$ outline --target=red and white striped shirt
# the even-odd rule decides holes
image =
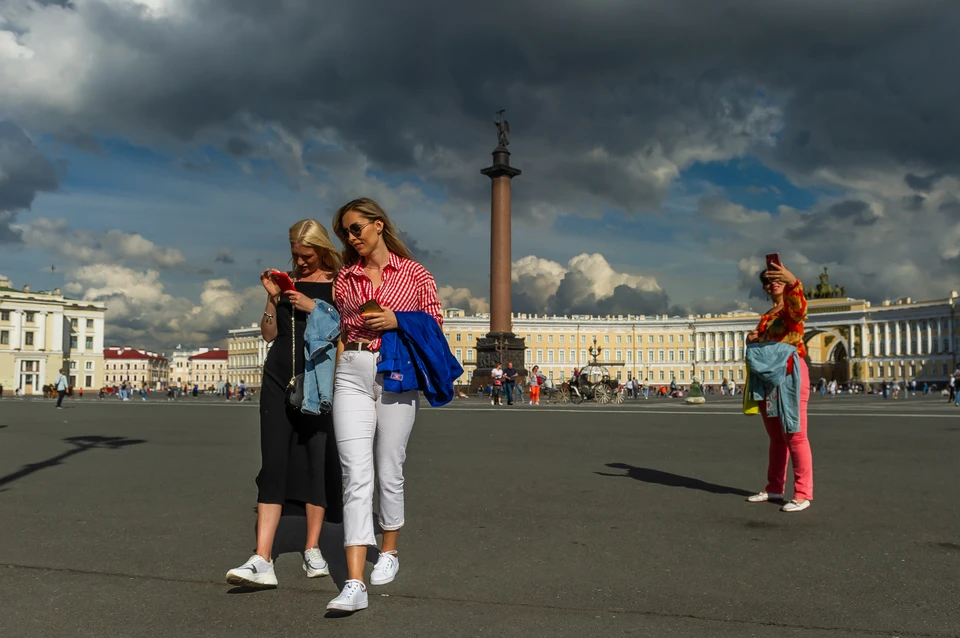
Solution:
[[[434,278],[419,262],[403,258],[391,252],[388,262],[382,270],[382,285],[374,291],[372,282],[363,270],[362,260],[342,269],[338,274],[335,285],[336,303],[341,316],[341,329],[345,333],[347,342],[369,340],[371,350],[380,350],[380,332],[366,328],[360,307],[372,298],[381,306],[397,312],[423,311],[433,316],[441,327],[443,323],[440,303],[437,297],[437,286]]]

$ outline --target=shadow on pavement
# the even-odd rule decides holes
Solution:
[[[598,472],[593,473],[602,476],[629,478],[639,481],[673,487],[679,487],[703,491],[714,494],[728,494],[742,496],[749,496],[754,493],[742,489],[710,483],[698,479],[653,469],[633,466],[625,463],[607,463],[608,468],[626,470],[626,474],[618,474]]]
[[[112,437],[94,435],[78,436],[68,437],[62,440],[74,447],[56,456],[39,462],[26,465],[16,472],[0,477],[0,487],[28,476],[41,470],[62,464],[68,458],[87,451],[97,449],[121,449],[133,445],[147,443],[141,439],[132,439],[120,436]]]

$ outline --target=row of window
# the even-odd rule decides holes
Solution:
[[[684,369],[676,370],[657,369],[648,371],[645,379],[642,371],[637,375],[637,379],[644,382],[668,381],[677,381],[681,382],[692,381],[695,375],[692,369],[688,371]],[[718,369],[701,370],[702,381],[709,382],[717,382],[736,378],[737,381],[744,381],[744,368],[726,370]],[[615,377],[620,382],[632,380],[632,371],[616,370]],[[546,370],[547,376],[551,381],[555,381],[555,370]],[[467,382],[472,381],[473,371],[467,371]],[[566,380],[571,375],[563,376],[562,371],[558,376]]]
[[[228,350],[246,350],[257,349],[259,345],[259,340],[244,340],[242,341],[232,341],[228,342]]]
[[[78,329],[78,318],[71,318],[70,321],[71,328],[74,330]],[[86,321],[86,329],[90,330],[94,328],[94,320],[87,318]]]
[[[36,323],[36,311],[28,311],[24,313],[25,317],[25,323]],[[11,311],[5,310],[0,312],[0,321],[9,322],[10,320]],[[70,318],[70,324],[72,329],[78,329],[78,318]],[[86,329],[94,329],[94,319],[86,319]]]
[[[231,355],[229,366],[232,367],[253,367],[257,365],[257,355]]]

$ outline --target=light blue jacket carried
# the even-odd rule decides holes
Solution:
[[[301,411],[308,414],[326,414],[332,410],[334,377],[336,357],[336,341],[340,333],[340,316],[335,307],[322,300],[314,299],[316,306],[308,316],[304,336],[305,367],[304,372],[304,396]]]
[[[745,359],[749,370],[748,386],[746,390],[753,401],[767,401],[767,416],[780,417],[785,433],[800,433],[800,392],[802,371],[796,347],[787,343],[773,342],[754,343],[747,346]],[[791,374],[787,373],[788,363],[791,359]]]

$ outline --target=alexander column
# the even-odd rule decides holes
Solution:
[[[490,371],[498,363],[505,365],[511,360],[519,373],[524,374],[524,341],[512,333],[511,299],[511,179],[521,174],[520,170],[510,166],[509,137],[509,124],[503,117],[504,110],[500,109],[495,123],[498,133],[498,145],[492,153],[493,163],[490,167],[482,169],[481,173],[491,179],[491,248],[490,271],[490,332],[477,342],[477,365],[471,386],[475,388],[480,384],[490,383]]]

